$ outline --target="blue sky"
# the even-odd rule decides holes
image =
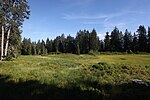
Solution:
[[[106,32],[111,32],[114,28],[116,26],[122,31],[124,32],[125,28],[132,32],[136,31],[139,25],[145,25],[146,29],[150,24],[150,0],[28,0],[31,12],[31,15],[29,20],[25,20],[22,30],[23,30],[22,37],[30,38],[34,41],[44,39],[44,40],[48,37],[53,40],[56,36],[63,34],[61,33],[64,33],[66,37],[69,33],[73,36],[75,36],[77,32],[78,31],[84,29],[92,30],[94,27],[97,31],[98,35],[102,40]]]

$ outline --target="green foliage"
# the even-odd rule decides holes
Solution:
[[[123,36],[121,31],[119,31],[119,30],[116,26],[115,28],[111,33],[111,43],[110,41],[111,45],[111,51],[116,52],[116,51],[119,52],[120,51],[121,52],[123,47],[122,46],[122,42]]]
[[[138,39],[139,37],[139,51],[142,52],[146,52],[147,50],[147,36],[146,32],[147,34],[145,27],[140,25],[139,28],[138,30],[137,28],[138,35],[139,33]]]
[[[31,55],[32,54],[32,50],[31,39],[30,38],[28,39],[24,38],[22,42],[22,55]]]
[[[123,39],[124,37],[124,50],[130,53],[129,51],[131,51],[132,43],[132,37],[131,33],[129,33],[127,29],[126,29],[125,33]]]
[[[98,65],[94,65],[91,67],[96,66],[97,66],[97,70],[98,69],[104,70],[109,69],[110,65],[108,63],[104,62],[99,62]]]
[[[105,44],[105,51],[110,51],[110,39],[109,32],[106,32],[106,35],[104,40]]]
[[[98,43],[99,41],[97,35],[97,33],[95,29],[94,28],[90,34],[89,41],[90,47],[89,45],[90,48],[89,49],[94,51],[98,51],[99,49]]]
[[[148,27],[148,43],[147,48],[148,46],[147,50],[150,54],[150,27]]]
[[[20,28],[22,25],[24,21],[24,19],[28,19],[30,14],[29,8],[28,4],[26,0],[1,0],[0,3],[0,18],[1,16],[0,22],[0,26],[3,26],[4,27],[3,30],[5,34],[4,35],[4,39],[1,39],[1,43],[3,44],[1,47],[1,50],[2,52],[5,47],[5,54],[3,54],[3,51],[1,55],[5,55],[5,57],[10,56],[7,52],[15,53],[12,50],[11,52],[12,48],[14,48],[16,52],[17,50],[17,54],[20,51],[21,47],[20,42],[21,44],[21,35],[20,35],[22,31],[21,32]],[[1,59],[3,58],[2,56]],[[5,46],[3,46],[4,44]],[[15,55],[17,55],[16,53]]]
[[[40,39],[37,43],[35,42],[30,42],[32,49],[32,53],[28,53],[28,54],[32,55],[51,54],[55,52],[58,53],[63,53],[82,54],[88,54],[95,55],[93,54],[98,52],[96,51],[103,52],[107,52],[105,53],[111,52],[115,54],[123,54],[121,53],[128,54],[132,54],[140,52],[149,52],[149,47],[150,49],[149,43],[150,45],[149,38],[149,34],[147,34],[146,29],[145,30],[144,26],[140,26],[137,32],[140,34],[135,34],[135,32],[133,36],[131,35],[133,34],[126,29],[124,35],[116,26],[114,29],[111,33],[110,35],[109,32],[106,32],[106,35],[104,40],[100,40],[95,29],[94,29],[90,32],[87,30],[81,30],[78,32],[77,33],[76,37],[72,37],[71,35],[68,35],[66,38],[64,34],[60,35],[62,36],[58,36],[53,40],[49,40],[51,39],[47,38],[46,43],[44,40],[40,41]],[[22,42],[22,54],[25,55],[26,53],[24,53],[27,49],[24,48],[24,39]],[[150,30],[148,27],[148,33],[150,33],[149,30]],[[143,50],[140,48],[144,48]]]

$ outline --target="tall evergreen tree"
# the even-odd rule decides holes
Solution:
[[[83,53],[84,51],[83,47],[84,49],[83,40],[84,36],[84,32],[80,30],[81,31],[77,32],[76,40],[80,50],[80,53]]]
[[[42,40],[41,45],[41,54],[47,54],[47,50],[45,46],[45,42],[46,41]]]
[[[115,27],[115,28],[111,33],[111,43],[110,41],[111,47],[111,51],[115,51],[119,52],[122,51],[123,43],[122,44],[123,40],[122,37],[123,39],[122,31],[121,33],[117,27]]]
[[[59,51],[59,47],[60,43],[59,45],[60,40],[60,36],[57,36],[54,40],[54,46],[53,44],[54,48],[54,50],[57,54]]]
[[[132,50],[133,52],[137,52],[139,48],[139,46],[138,42],[139,44],[137,36],[134,32],[132,45]]]
[[[37,54],[40,55],[41,53],[41,43],[39,39],[36,46],[36,48]]]
[[[148,39],[147,52],[149,52],[150,54],[150,27],[148,27],[148,38],[146,39]]]
[[[106,35],[104,40],[105,46],[104,44],[105,48],[105,51],[110,51],[110,39],[109,32],[106,32]]]
[[[49,38],[47,38],[46,43],[46,48],[48,53],[52,52],[52,40],[49,40]]]
[[[98,41],[100,42],[100,51],[105,51],[104,46],[104,41],[102,40]]]
[[[127,29],[126,28],[124,35],[123,39],[124,37],[124,51],[128,51],[128,53],[131,49],[132,45],[132,36],[130,32],[129,33]]]
[[[59,43],[58,48],[59,52],[60,52],[64,53],[65,51],[65,41],[66,39],[64,34],[63,34],[59,37],[58,41]]]
[[[22,55],[31,55],[32,53],[31,39],[30,38],[28,39],[24,38],[22,42]]]
[[[139,30],[138,28],[137,30],[139,37],[138,36],[139,40],[139,51],[142,52],[146,52],[147,50],[147,41],[146,30],[144,26],[139,26]]]
[[[98,51],[99,46],[98,45],[97,33],[95,29],[94,28],[90,34],[90,50],[97,51]]]
[[[89,31],[85,30],[82,32],[84,32],[83,43],[83,53],[88,53],[90,49],[89,46],[89,35],[90,35]]]
[[[37,55],[36,46],[36,42],[32,42],[31,46],[32,44],[32,55]]]
[[[90,49],[90,35],[89,31],[85,30],[81,31],[81,29],[77,34],[76,38],[76,42],[79,46],[80,50],[80,53],[88,53]],[[74,41],[74,43],[75,43],[75,42]]]
[[[66,53],[75,53],[75,47],[74,38],[69,35],[70,36],[67,36],[65,43],[66,47],[65,45],[66,51]]]

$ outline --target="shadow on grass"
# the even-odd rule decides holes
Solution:
[[[117,85],[119,86],[114,86],[106,84],[107,85],[100,85],[96,82],[91,82],[85,81],[84,84],[88,87],[92,87],[101,91],[101,92],[92,91],[88,90],[84,90],[84,91],[77,87],[65,88],[58,88],[58,87],[54,85],[48,85],[39,83],[41,82],[31,80],[31,81],[22,82],[16,83],[12,81],[9,81],[7,80],[11,78],[8,76],[0,75],[0,100],[150,100],[150,87],[145,86],[132,83]]]
[[[113,100],[150,100],[150,86],[147,86],[143,84],[139,84],[132,82],[128,83],[126,83],[116,86],[113,87],[111,94],[111,98],[113,98]]]
[[[68,88],[70,89],[63,88],[59,88],[53,85],[40,84],[38,81],[30,81],[15,83],[13,81],[9,81],[7,80],[11,77],[7,76],[0,75],[0,100],[101,100],[102,96],[100,94],[90,91],[83,91],[76,87]]]

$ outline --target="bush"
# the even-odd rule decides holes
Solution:
[[[8,56],[3,60],[6,61],[12,61],[13,59],[13,57],[14,56],[10,55]]]
[[[108,63],[104,62],[99,62],[99,63],[92,66],[92,68],[98,69],[101,70],[105,70],[110,69],[110,65]]]

